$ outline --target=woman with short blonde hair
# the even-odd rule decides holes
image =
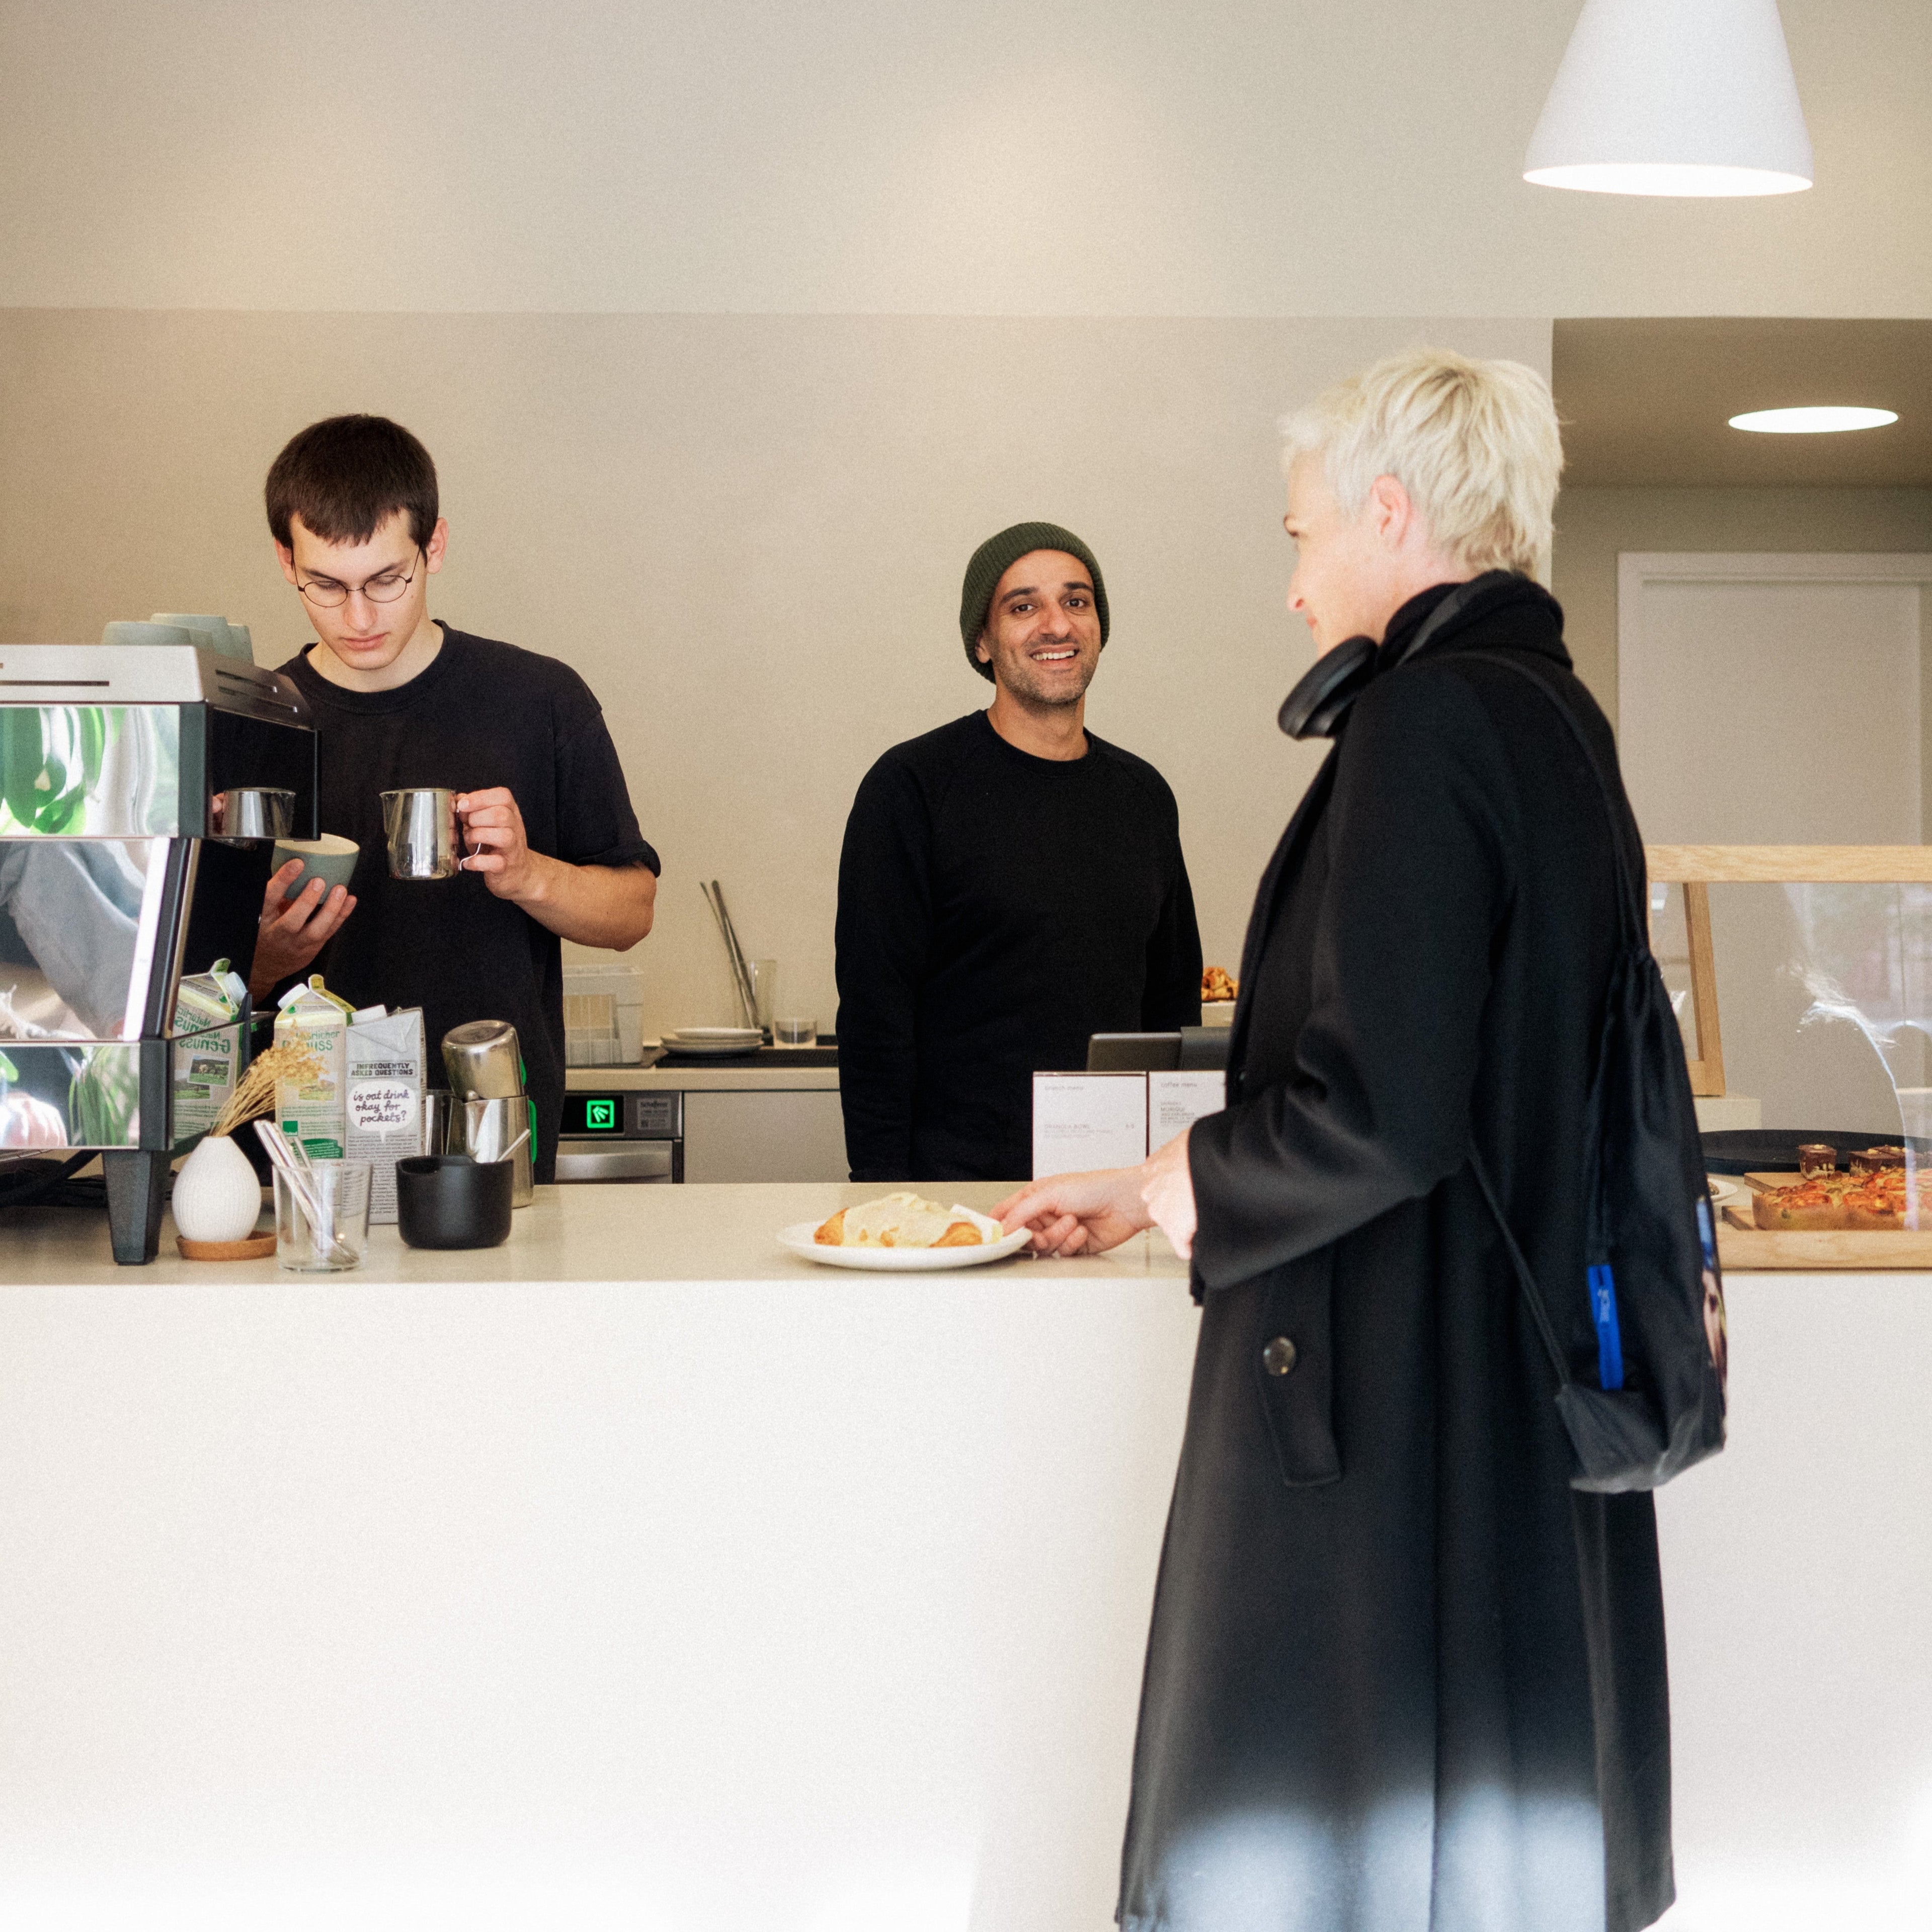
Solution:
[[[1149,1639],[1118,1917],[1127,1932],[1634,1932],[1672,1901],[1667,1690],[1654,1520],[1649,1495],[1578,1492],[1548,1360],[1515,1285],[1499,1222],[1550,1284],[1585,1279],[1586,1100],[1622,917],[1641,920],[1618,896],[1644,870],[1606,720],[1571,670],[1557,604],[1534,578],[1548,546],[1562,448],[1546,385],[1523,366],[1423,350],[1379,363],[1287,420],[1288,531],[1298,549],[1288,601],[1313,632],[1318,660],[1281,710],[1285,731],[1335,741],[1262,877],[1242,964],[1225,1106],[1138,1168],[1040,1181],[1002,1208],[1048,1253],[1103,1248],[1154,1223],[1191,1259],[1199,1348]],[[1576,1373],[1594,1372],[1596,1342],[1579,1291],[1556,1318]]]
[[[1378,476],[1400,480],[1441,548],[1474,573],[1500,568],[1536,577],[1546,566],[1563,458],[1558,423],[1547,382],[1528,365],[1508,360],[1476,361],[1444,350],[1423,349],[1390,357],[1340,384],[1282,422],[1283,470],[1304,455],[1320,458],[1330,488],[1346,514],[1358,513]]]

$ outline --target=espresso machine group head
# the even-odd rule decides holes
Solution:
[[[248,1052],[248,1015],[212,1028],[203,1002],[177,1000],[182,980],[225,961],[246,982],[278,836],[316,836],[316,733],[305,700],[290,680],[233,658],[188,646],[0,645],[0,1160],[93,1150],[102,1154],[114,1257],[125,1264],[154,1258],[169,1167],[195,1133],[176,1106],[181,1071],[218,1052],[238,1069]],[[249,809],[221,818],[216,801],[246,792]]]

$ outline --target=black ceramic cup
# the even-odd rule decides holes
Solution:
[[[505,1241],[512,1226],[513,1161],[478,1163],[465,1154],[406,1156],[396,1164],[399,1231],[405,1244],[420,1248],[450,1250],[493,1246]]]

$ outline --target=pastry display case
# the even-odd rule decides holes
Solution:
[[[1648,848],[1652,940],[1678,1012],[1719,1211],[1722,1258],[1730,1268],[1932,1268],[1932,847],[1680,846]]]

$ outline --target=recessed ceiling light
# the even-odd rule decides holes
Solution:
[[[1729,418],[1729,426],[1742,431],[1778,434],[1811,434],[1836,433],[1882,427],[1897,422],[1896,412],[1881,409],[1834,406],[1792,407],[1750,412]]]

